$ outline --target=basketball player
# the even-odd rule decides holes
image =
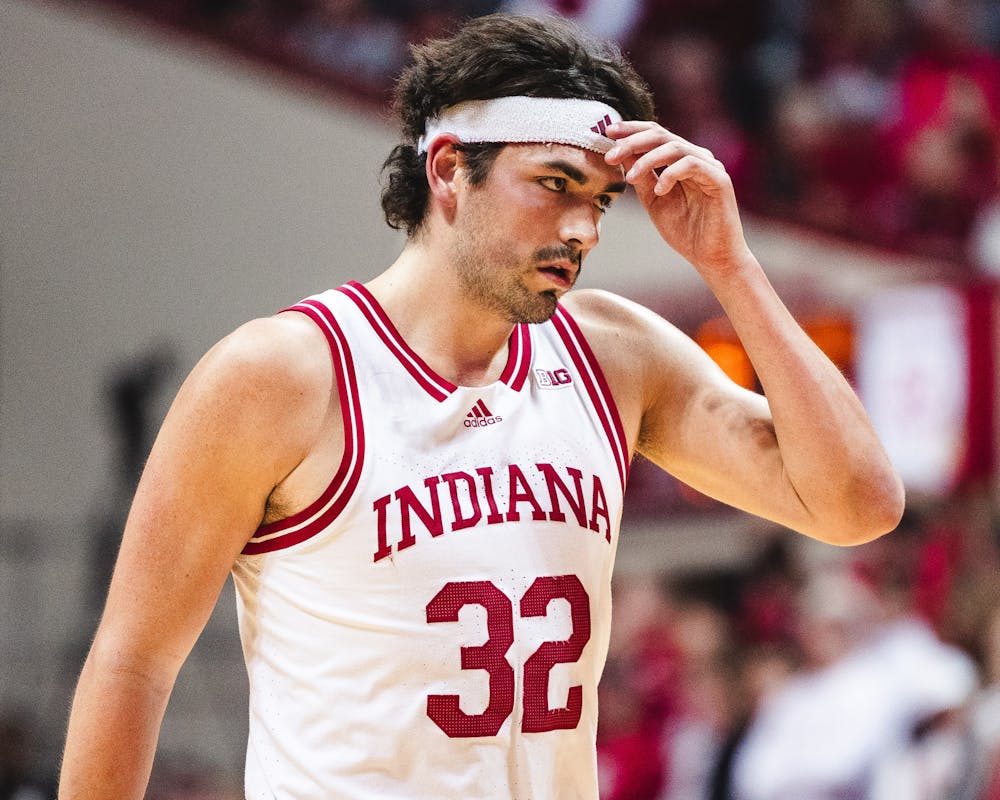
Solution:
[[[452,38],[423,46],[397,88],[404,140],[387,161],[386,218],[410,234],[398,261],[366,283],[352,282],[243,327],[212,348],[185,382],[158,436],[134,499],[103,618],[75,695],[62,774],[62,798],[141,798],[170,689],[231,571],[235,578],[250,690],[247,798],[596,798],[596,692],[608,645],[612,568],[630,460],[637,451],[706,494],[827,542],[853,545],[894,528],[903,502],[900,484],[849,385],[792,321],[745,243],[730,181],[713,154],[654,124],[648,91],[619,53],[558,23],[498,16],[471,21]],[[630,184],[665,242],[691,261],[728,313],[759,375],[768,399],[733,385],[691,341],[651,311],[603,291],[568,293],[598,238],[602,216]]]

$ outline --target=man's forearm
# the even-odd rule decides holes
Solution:
[[[155,681],[141,671],[102,657],[95,650],[88,658],[80,677],[73,703],[60,780],[59,800],[89,800],[93,798],[140,799],[144,796],[152,766],[160,726],[171,688],[170,681]]]
[[[780,301],[756,260],[748,260],[717,285],[711,286],[730,319],[753,364],[769,402],[784,469],[798,495],[813,514],[825,540],[852,543],[874,537],[894,527],[902,508],[902,488],[859,399],[845,378],[804,333]]]

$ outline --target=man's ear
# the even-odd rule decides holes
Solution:
[[[456,183],[458,172],[458,153],[454,145],[460,141],[454,134],[445,133],[436,137],[429,145],[427,153],[425,170],[429,188],[431,194],[441,206],[447,209],[454,208],[456,200]]]

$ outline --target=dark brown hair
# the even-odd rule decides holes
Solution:
[[[449,38],[433,40],[411,48],[413,62],[401,75],[395,88],[394,109],[401,123],[403,142],[395,147],[383,164],[384,183],[381,201],[387,224],[412,236],[419,230],[426,214],[429,191],[425,175],[425,154],[417,154],[416,143],[428,120],[445,108],[465,100],[486,99],[518,95],[599,100],[617,109],[624,119],[650,119],[653,115],[652,96],[647,86],[614,43],[594,39],[566,21],[552,17],[544,20],[496,13],[471,20]],[[484,181],[502,144],[485,143],[461,145],[473,186]]]

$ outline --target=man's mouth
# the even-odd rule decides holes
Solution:
[[[570,288],[575,281],[576,269],[571,267],[554,264],[541,266],[538,271],[548,276],[550,280],[564,288]]]
[[[571,288],[575,283],[579,273],[582,262],[582,253],[569,247],[551,247],[540,250],[536,255],[538,271],[542,273],[553,283],[565,290]]]

